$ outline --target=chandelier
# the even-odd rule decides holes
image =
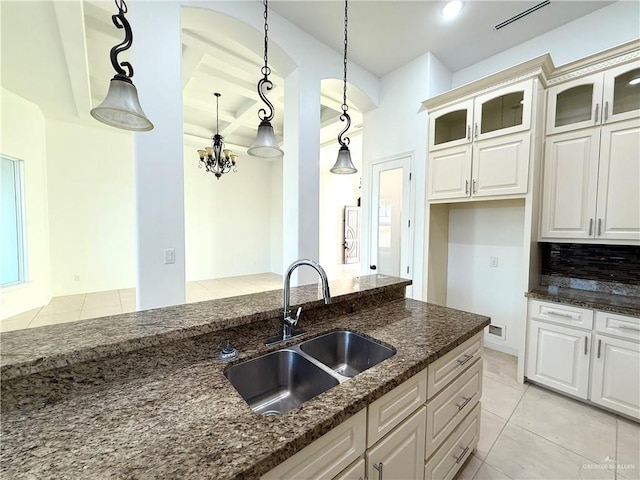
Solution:
[[[220,93],[214,93],[216,100],[216,132],[212,137],[212,146],[204,149],[198,149],[200,163],[199,168],[205,167],[207,172],[212,172],[219,180],[222,175],[232,171],[237,172],[236,164],[237,160],[237,155],[233,153],[230,149],[224,149],[223,137],[219,133],[219,101]]]
[[[348,36],[347,32],[348,22],[348,5],[347,0],[345,0],[344,27],[344,48],[343,67],[344,71],[343,82],[343,96],[342,113],[339,117],[341,121],[346,121],[347,123],[343,130],[338,134],[338,140],[340,147],[337,159],[334,165],[330,170],[331,173],[338,174],[352,174],[358,172],[353,164],[348,146],[351,140],[347,137],[343,137],[350,127],[351,121],[349,114],[347,113],[348,109],[346,98],[347,98],[347,52]]]
[[[274,110],[273,106],[266,97],[264,90],[269,92],[273,87],[273,83],[267,78],[272,71],[268,65],[268,0],[263,0],[264,8],[264,66],[260,69],[263,76],[259,81],[257,87],[258,94],[269,110],[269,114],[264,108],[259,109],[258,116],[261,121],[258,127],[255,143],[246,151],[251,156],[266,158],[271,158],[283,155],[283,151],[278,146],[271,121],[274,115]]]
[[[131,131],[147,131],[152,130],[154,126],[144,113],[140,105],[136,88],[131,79],[133,75],[133,68],[130,62],[118,62],[118,55],[131,47],[133,39],[131,27],[125,16],[128,10],[124,0],[114,0],[118,9],[118,13],[112,16],[112,21],[117,28],[125,30],[125,38],[121,43],[113,47],[110,52],[110,59],[116,75],[111,79],[107,95],[101,104],[91,110],[90,114],[97,120],[110,126]]]

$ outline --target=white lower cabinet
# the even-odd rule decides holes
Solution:
[[[532,381],[589,401],[633,418],[640,419],[640,318],[599,311],[595,311],[595,323],[592,321],[594,311],[562,304],[530,300],[529,306],[526,377]],[[576,324],[584,328],[574,328]]]
[[[366,455],[369,479],[396,479],[419,480],[423,478],[425,443],[426,408],[422,406],[396,429],[367,451]]]
[[[483,333],[480,332],[431,364],[426,368],[372,403],[367,407],[261,477],[261,480],[432,480],[452,477],[476,447],[479,434],[479,418],[482,381],[482,365]]]

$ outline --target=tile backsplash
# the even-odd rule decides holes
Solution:
[[[579,244],[567,243],[541,243],[542,253],[542,275],[547,275],[599,281],[614,282],[632,285],[640,285],[640,246],[616,245]]]

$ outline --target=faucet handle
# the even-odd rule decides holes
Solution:
[[[290,322],[292,326],[296,326],[298,323],[302,311],[302,307],[300,306],[299,306],[295,314],[291,319],[291,322]]]

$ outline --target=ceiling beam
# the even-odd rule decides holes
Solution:
[[[202,60],[204,56],[203,52],[196,51],[191,48],[187,46],[183,45],[182,62],[182,76],[183,90],[189,82],[189,81],[197,69]]]
[[[83,4],[82,0],[71,0],[63,2],[53,2],[57,23],[66,63],[71,88],[75,106],[79,118],[89,118],[89,113],[92,107],[89,69]]]

